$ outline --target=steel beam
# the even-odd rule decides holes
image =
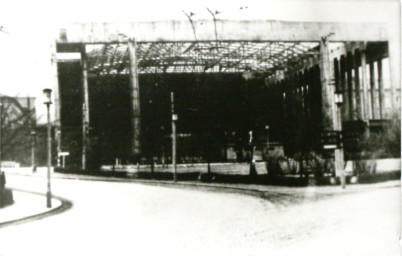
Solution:
[[[385,41],[389,39],[389,35],[388,28],[386,23],[374,23],[362,22],[358,23],[346,22],[297,22],[262,20],[249,20],[245,21],[227,20],[217,20],[216,24],[219,29],[219,40],[244,40],[248,41],[252,40],[291,41],[320,41],[321,36],[332,33],[331,41]],[[180,21],[170,20],[172,21],[141,22],[123,23],[125,22],[105,23],[73,23],[61,29],[66,32],[64,37],[59,39],[59,43],[66,42],[85,42],[89,43],[100,42],[120,42],[119,34],[124,34],[128,36],[136,36],[137,42],[144,41],[156,42],[158,41],[198,41],[209,40],[215,37],[214,30],[215,22],[208,20],[201,20],[193,21],[194,28],[197,32],[197,40],[193,37],[193,30],[190,23],[184,20]]]
[[[135,156],[141,152],[140,147],[140,137],[141,133],[140,128],[140,93],[138,75],[138,71],[137,54],[136,49],[137,47],[135,39],[131,39],[128,43],[129,61],[129,71],[131,92],[132,108],[133,113],[132,114],[132,125],[133,133],[131,151],[132,155]]]

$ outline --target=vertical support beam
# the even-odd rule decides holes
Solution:
[[[320,76],[321,84],[322,114],[322,128],[325,130],[335,130],[335,121],[336,117],[334,105],[334,87],[331,83],[331,78],[332,80],[334,72],[333,69],[333,64],[330,60],[328,42],[327,38],[323,37],[320,42]]]
[[[51,45],[51,66],[52,78],[54,101],[55,112],[54,117],[55,117],[54,122],[55,132],[59,135],[59,139],[57,141],[57,153],[56,151],[57,158],[58,163],[59,161],[59,157],[58,155],[61,150],[61,135],[62,137],[61,130],[60,115],[61,107],[60,96],[59,87],[58,74],[57,53],[56,45],[56,41],[54,41]]]
[[[383,119],[385,118],[385,114],[384,95],[384,91],[383,78],[382,63],[382,59],[379,59],[377,62],[378,81],[379,95],[380,114],[380,118]]]
[[[133,112],[132,119],[132,124],[133,134],[132,141],[131,152],[133,156],[140,154],[140,96],[139,81],[138,77],[137,50],[136,52],[137,46],[134,38],[129,40],[128,41],[129,67],[130,82],[131,96]]]
[[[344,117],[347,117],[349,112],[349,101],[347,88],[346,77],[346,59],[344,55],[342,55],[340,59],[340,87],[343,93],[343,96],[344,102],[342,106],[342,113]]]
[[[334,68],[332,67],[333,63],[330,59],[329,48],[329,44],[327,38],[323,37],[320,42],[320,74],[321,86],[322,108],[322,130],[336,130],[341,131],[342,129],[340,109],[339,107],[337,108],[335,104],[335,86],[330,82],[334,77]],[[344,179],[344,156],[342,148],[337,148],[334,153],[335,163],[335,169],[336,175],[341,176],[342,186],[343,188],[345,184]]]
[[[334,68],[334,72],[335,92],[337,91],[341,91],[340,73],[340,68],[339,61],[336,57],[333,62]]]
[[[309,72],[308,70],[304,70],[303,77],[303,83],[304,88],[303,92],[304,100],[304,106],[305,122],[308,122],[309,120],[309,88],[310,90],[309,86],[310,86],[308,78],[309,78]]]
[[[176,156],[176,145],[177,141],[176,132],[176,123],[177,115],[175,114],[174,103],[174,94],[175,93],[171,92],[171,105],[172,123],[172,161],[173,175],[173,179],[175,183],[177,180],[177,175]]]
[[[85,47],[85,44],[82,45],[81,54],[82,77],[83,90],[84,98],[83,96],[82,113],[82,169],[85,170],[87,166],[86,164],[87,156],[87,135],[89,124],[89,99],[88,78],[88,74],[87,59]]]
[[[362,43],[361,58],[361,70],[362,70],[361,74],[362,78],[361,77],[363,93],[362,91],[363,110],[362,113],[363,120],[367,120],[370,119],[370,115],[368,87],[367,69],[366,66],[366,43]]]
[[[54,124],[56,127],[60,127],[60,105],[61,107],[60,100],[59,86],[58,75],[58,70],[57,59],[56,52],[57,54],[56,44],[56,40],[51,46],[51,61],[52,79],[54,100],[55,112],[55,117]]]
[[[354,66],[354,85],[356,101],[356,105],[355,107],[357,115],[356,116],[359,120],[363,119],[362,110],[362,105],[361,88],[360,81],[359,68],[361,60],[360,57],[361,55],[359,50],[355,50],[355,52],[353,56],[354,62],[353,60]]]
[[[390,80],[391,78],[390,85],[390,92],[391,96],[390,101],[392,114],[398,114],[399,119],[401,115],[400,110],[400,105],[396,104],[396,98],[399,97],[400,99],[400,92],[396,89],[401,87],[401,60],[400,55],[401,57],[400,30],[401,28],[399,23],[399,28],[396,30],[400,33],[392,33],[391,37],[388,43],[388,49]]]
[[[371,111],[371,118],[374,119],[378,119],[377,110],[379,108],[378,103],[378,96],[376,93],[375,73],[374,70],[374,64],[372,61],[369,65],[370,84]]]
[[[352,75],[353,61],[353,57],[352,53],[348,53],[347,56],[347,61],[346,65],[347,71],[347,94],[349,114],[349,120],[353,120],[355,119],[354,110],[354,102],[353,83]]]

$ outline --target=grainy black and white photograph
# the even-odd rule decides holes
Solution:
[[[219,1],[149,0],[145,1],[103,0],[37,1],[2,1],[0,11],[0,256],[146,256],[151,255],[170,256],[280,256],[285,255],[396,256],[401,255],[401,5],[400,0],[247,0]]]

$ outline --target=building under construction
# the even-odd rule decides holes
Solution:
[[[285,154],[291,156],[302,151],[316,151],[335,158],[340,166],[345,158],[352,159],[357,156],[356,142],[362,134],[379,129],[395,115],[400,114],[400,80],[398,56],[400,52],[398,40],[390,34],[386,23],[341,23],[307,22],[202,20],[189,22],[183,21],[121,23],[76,23],[61,29],[54,48],[53,61],[54,68],[57,148],[58,152],[69,152],[68,164],[91,169],[103,164],[112,164],[117,159],[125,165],[145,161],[169,161],[171,153],[172,113],[176,114],[178,162],[241,161],[249,158],[247,148],[250,143],[250,130],[254,145],[282,144]]]

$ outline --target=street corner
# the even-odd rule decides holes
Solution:
[[[14,203],[5,207],[0,209],[0,228],[5,226],[17,224],[40,219],[50,216],[59,212],[64,208],[69,205],[68,201],[64,201],[58,198],[53,197],[51,201],[51,207],[47,208],[46,195],[44,194],[16,189],[11,189],[13,192],[13,197]]]

